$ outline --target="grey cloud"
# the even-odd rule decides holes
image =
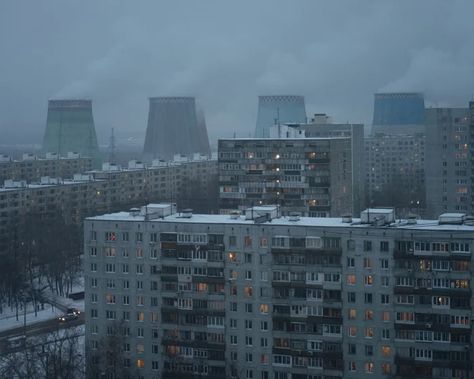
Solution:
[[[308,112],[328,112],[338,121],[370,122],[374,92],[384,90],[413,90],[426,92],[427,103],[465,106],[474,91],[474,40],[471,34],[470,14],[474,14],[474,4],[469,1],[422,0],[418,1],[346,1],[330,2],[303,0],[293,2],[276,0],[246,1],[145,1],[139,2],[105,1],[68,1],[52,0],[37,2],[7,0],[0,3],[0,141],[14,142],[20,139],[40,143],[45,122],[47,99],[55,97],[88,97],[94,100],[94,112],[100,141],[105,144],[112,126],[119,137],[144,137],[149,96],[195,95],[205,112],[209,134],[212,140],[233,135],[247,136],[254,130],[258,94],[287,93],[305,95]]]

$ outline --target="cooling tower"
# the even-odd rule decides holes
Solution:
[[[196,109],[195,100],[193,97],[154,97],[149,99],[150,103],[147,129],[144,147],[144,155],[145,159],[156,158],[167,160],[171,160],[175,154],[189,155],[195,153],[209,154],[209,144],[205,130],[205,124],[199,125]]]
[[[208,135],[207,130],[204,112],[200,109],[197,112],[197,116],[198,136],[198,140],[201,154],[209,155],[211,154]]]
[[[57,153],[60,155],[65,155],[69,152],[77,152],[84,156],[93,158],[93,163],[95,167],[99,167],[101,163],[92,111],[92,104],[91,100],[49,100],[48,105],[47,123],[43,143],[43,151]]]
[[[424,102],[424,97],[422,93],[376,93],[374,101],[373,128],[374,133],[380,132],[390,134],[423,132],[424,116],[425,107]]]
[[[255,133],[255,138],[265,138],[269,137],[269,128],[276,123],[306,123],[305,101],[303,96],[285,95],[279,95],[275,96],[259,96],[259,100],[257,121]]]

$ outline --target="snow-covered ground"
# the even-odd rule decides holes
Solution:
[[[65,312],[61,309],[70,308],[76,308],[84,312],[84,300],[77,300],[77,301],[51,293],[47,293],[45,297],[51,300],[52,305],[45,303],[44,305],[44,309],[40,309],[35,317],[34,309],[32,304],[27,304],[26,315],[26,324],[28,325],[39,322],[56,318]],[[16,328],[24,325],[24,309],[19,310],[18,320],[17,322],[15,309],[3,307],[2,312],[0,315],[0,331]],[[74,286],[73,293],[83,291],[83,287],[80,285]]]

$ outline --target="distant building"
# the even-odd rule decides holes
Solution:
[[[63,156],[70,152],[75,152],[87,157],[92,157],[94,167],[99,167],[101,162],[92,110],[92,100],[50,100],[48,104],[48,111],[46,128],[43,141],[43,153],[54,153]]]
[[[84,157],[77,153],[73,153],[69,152],[66,156],[60,156],[55,153],[48,153],[43,157],[38,157],[33,154],[23,154],[22,160],[14,160],[5,155],[0,155],[0,184],[6,180],[11,179],[16,181],[20,180],[24,180],[28,182],[32,182],[39,181],[41,177],[59,177],[67,179],[72,178],[74,174],[88,171],[92,169],[92,159],[89,157]]]
[[[197,153],[208,155],[210,154],[210,149],[204,117],[203,113],[197,114],[196,109],[195,98],[191,97],[153,97],[148,100],[150,101],[147,127],[143,153],[145,160],[150,161],[153,159],[158,159],[171,160],[175,154],[180,154],[188,156]]]
[[[375,93],[373,120],[372,130],[372,134],[380,133],[391,134],[411,134],[424,132],[424,97],[422,93]]]
[[[352,175],[353,181],[352,185],[353,195],[352,199],[353,207],[353,214],[359,214],[364,207],[366,197],[365,190],[365,180],[364,176],[366,171],[365,166],[364,133],[364,124],[347,124],[333,123],[330,117],[325,114],[315,114],[309,123],[299,125],[299,128],[305,131],[305,136],[309,138],[325,138],[340,137],[351,138],[352,161]]]
[[[85,334],[87,378],[109,377],[114,369],[124,378],[173,379],[206,377],[216,379],[253,379],[471,378],[473,353],[472,258],[474,247],[474,225],[461,214],[445,214],[437,220],[399,220],[392,209],[372,209],[362,212],[361,218],[327,218],[281,217],[276,206],[247,208],[245,215],[216,215],[176,212],[176,204],[150,204],[140,209],[88,218],[84,224]],[[102,358],[112,355],[116,363],[115,368]]]
[[[302,215],[317,217],[328,217],[352,212],[352,155],[350,138],[335,137],[331,138],[276,138],[220,139],[218,144],[219,184],[219,208],[221,213],[228,213],[234,210],[243,210],[252,205],[279,204],[282,213],[286,215],[292,212],[298,212]]]
[[[303,96],[287,95],[272,95],[270,96],[259,96],[258,101],[258,112],[255,133],[255,138],[269,138],[269,128],[275,124],[294,123],[306,123],[306,118],[305,101]]]
[[[373,120],[371,135],[366,140],[365,144],[366,154],[366,204],[381,206],[390,204],[396,207],[399,215],[406,215],[411,212],[422,212],[425,206],[424,196],[425,190],[424,166],[425,146],[424,97],[422,93],[379,93],[375,94]]]
[[[471,149],[474,138],[470,132],[471,125],[469,108],[427,108],[426,113],[426,127],[429,131],[426,135],[426,157],[425,161],[426,183],[426,197],[428,216],[435,217],[444,212],[455,212],[472,213],[472,209],[471,166]]]
[[[400,214],[417,213],[424,211],[425,203],[425,151],[426,145],[424,133],[402,135],[378,134],[370,136],[365,139],[366,183],[366,203],[379,206],[390,204],[397,207]]]

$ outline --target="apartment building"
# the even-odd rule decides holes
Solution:
[[[358,218],[312,218],[282,215],[277,206],[256,206],[246,210],[245,215],[208,215],[177,212],[175,204],[151,204],[140,209],[88,218],[85,222],[86,352],[90,376],[111,375],[118,369],[122,375],[138,378],[173,378],[320,379],[367,378],[472,378],[472,292],[471,273],[474,227],[472,220],[461,214],[445,214],[437,220],[397,220],[392,209],[368,209]]]
[[[426,137],[426,162],[425,160],[427,210],[430,217],[436,217],[443,212],[457,212],[472,213],[471,168],[471,158],[470,149],[473,137],[470,128],[470,113],[473,109],[465,108],[428,108],[425,114],[426,127],[429,132]]]
[[[227,213],[237,210],[243,210],[253,205],[278,204],[283,214],[297,212],[304,216],[320,217],[339,216],[346,213],[352,213],[352,166],[351,139],[342,137],[326,138],[276,138],[221,139],[218,143],[219,183],[219,208],[221,213]]]
[[[413,134],[376,134],[365,139],[366,183],[366,203],[380,205],[393,204],[401,211],[416,213],[420,213],[425,206],[425,160],[426,138],[424,133],[417,133]]]
[[[25,180],[6,180],[0,190],[0,253],[4,252],[15,233],[19,223],[30,215],[36,215],[46,220],[52,217],[63,217],[67,224],[81,225],[84,217],[145,204],[150,201],[181,201],[183,207],[192,207],[201,211],[217,211],[217,161],[198,157],[191,161],[183,158],[170,162],[155,161],[150,167],[141,162],[131,161],[126,169],[112,164],[104,164],[102,170],[89,171],[85,174],[75,174],[67,180],[45,176],[35,183],[29,183]]]
[[[0,183],[10,179],[16,181],[26,180],[28,182],[32,182],[39,181],[41,177],[46,176],[56,178],[72,178],[74,174],[83,173],[92,169],[92,159],[88,157],[84,157],[77,153],[73,153],[69,152],[66,156],[59,156],[55,153],[47,153],[43,159],[33,154],[23,154],[22,160],[14,160],[10,157],[6,155],[0,155]]]

